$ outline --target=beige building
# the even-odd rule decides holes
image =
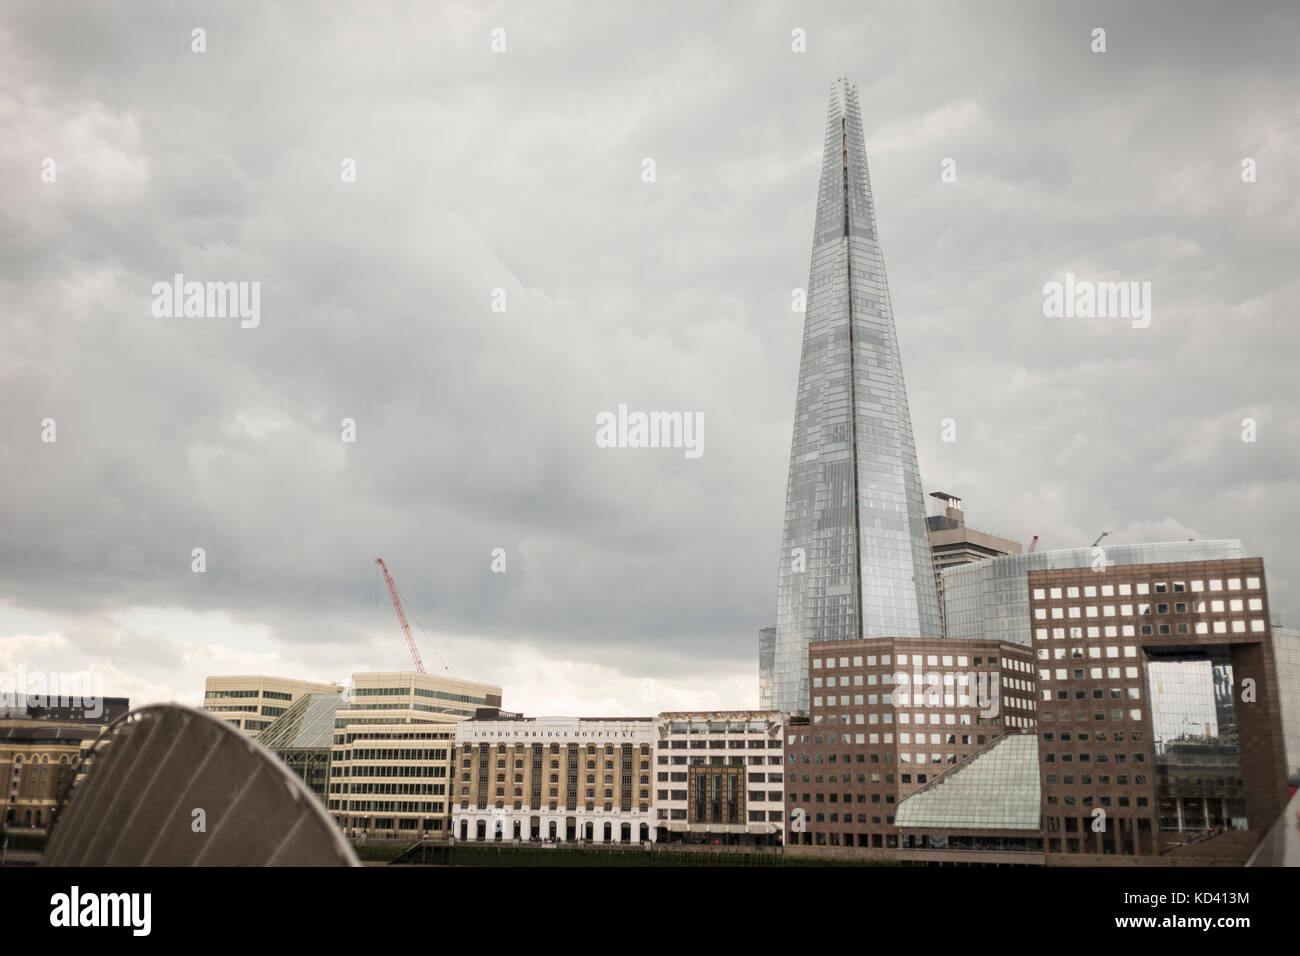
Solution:
[[[80,764],[82,747],[94,741],[103,727],[92,723],[74,724],[15,717],[0,720],[0,781],[4,787],[4,824],[6,828],[47,828],[56,807],[75,781]]]
[[[339,685],[259,675],[234,675],[207,677],[202,709],[255,737],[286,711],[293,702],[305,694],[335,692],[340,689]]]
[[[355,839],[388,839],[446,835],[450,830],[452,763],[456,726],[482,708],[500,708],[502,688],[498,685],[413,672],[354,673],[350,698],[335,712],[327,803],[328,809],[344,833]]]
[[[654,717],[605,719],[564,717],[528,718],[500,715],[493,719],[475,719],[456,726],[456,767],[453,833],[457,839],[472,841],[544,841],[618,843],[653,841],[651,765],[655,733]]]

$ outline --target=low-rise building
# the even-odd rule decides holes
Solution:
[[[536,841],[622,843],[653,841],[656,837],[652,809],[651,765],[655,739],[655,718],[504,717],[485,713],[482,718],[463,721],[455,727],[456,765],[453,835],[461,841]]]
[[[103,729],[104,721],[93,719],[76,722],[51,720],[47,718],[7,717],[0,720],[0,783],[3,787],[3,821],[6,828],[26,827],[45,829],[57,815],[57,810],[79,778],[84,755]]]
[[[653,809],[657,842],[763,845],[780,845],[783,837],[785,816],[783,714],[773,711],[722,711],[718,712],[668,712],[657,715]]]

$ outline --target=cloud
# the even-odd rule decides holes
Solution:
[[[828,82],[845,71],[861,86],[875,197],[925,486],[965,497],[970,524],[1048,548],[1087,544],[1099,533],[1239,537],[1268,563],[1273,609],[1295,619],[1300,561],[1286,545],[1299,460],[1293,363],[1300,129],[1293,53],[1300,17],[1289,5],[1259,5],[1251,18],[1199,3],[1103,7],[1110,51],[1088,52],[1092,17],[1026,3],[892,7],[766,5],[755,14],[669,3],[647,17],[596,5],[378,7],[362,20],[341,4],[303,21],[253,3],[202,12],[209,52],[189,52],[196,12],[158,3],[132,12],[25,5],[0,18],[0,299],[0,470],[0,633],[23,657],[94,661],[135,696],[197,698],[205,673],[254,668],[326,680],[403,663],[403,649],[372,562],[382,554],[426,626],[446,639],[460,675],[507,684],[531,707],[637,708],[644,679],[673,701],[728,704],[733,675],[753,674],[757,628],[771,623],[801,333],[790,290],[806,284]],[[1065,273],[1153,282],[1153,324],[1043,318],[1041,286]],[[706,455],[595,447],[595,415],[618,406],[704,413]],[[180,272],[199,281],[260,281],[263,323],[152,317],[150,286]],[[505,24],[509,52],[489,53],[489,29]],[[793,27],[808,30],[808,54],[789,52]],[[1255,444],[1239,440],[1245,416],[1260,422]],[[1240,182],[1245,156],[1258,159],[1258,182]],[[956,158],[957,183],[939,182],[943,158]],[[939,440],[945,417],[958,420],[958,442]],[[57,183],[40,180],[44,157],[57,159]],[[41,442],[43,419],[56,419],[58,442]],[[509,556],[505,575],[489,568],[496,547]],[[357,422],[356,444],[341,441],[343,418]],[[190,571],[196,547],[207,552],[207,573]],[[656,159],[657,182],[640,179],[645,157]]]

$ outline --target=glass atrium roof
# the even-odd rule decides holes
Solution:
[[[925,788],[899,802],[895,822],[899,828],[944,828],[957,829],[1038,830],[1040,826],[1040,790],[1037,735],[1030,733],[1005,735]]]
[[[331,745],[335,713],[343,704],[342,693],[324,692],[303,695],[258,736],[258,744],[273,750],[306,749],[328,749]]]

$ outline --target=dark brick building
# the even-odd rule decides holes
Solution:
[[[1006,730],[1033,729],[1036,720],[1031,649],[1018,644],[921,638],[876,638],[812,643],[809,650],[809,717],[786,721],[786,787],[789,844],[889,848],[899,845],[894,816],[898,802],[986,745]]]

